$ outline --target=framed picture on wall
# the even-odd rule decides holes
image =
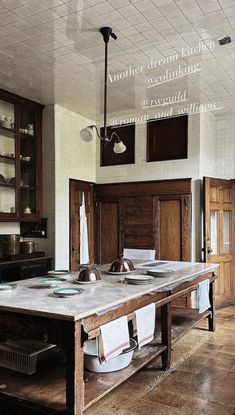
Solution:
[[[148,121],[147,126],[147,162],[158,161],[185,159],[188,157],[188,115],[178,116],[179,117],[166,118],[158,120],[152,120]]]
[[[126,147],[126,152],[117,154],[113,152],[114,143],[114,139],[110,142],[100,141],[100,166],[107,166],[129,164],[135,164],[135,124],[127,125],[129,124],[121,126],[108,127],[108,136],[111,136],[112,132],[116,132]],[[105,135],[104,134],[104,128],[101,128],[100,131],[101,136]]]

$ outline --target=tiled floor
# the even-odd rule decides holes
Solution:
[[[206,331],[206,321],[202,322],[179,340],[173,347],[172,369],[168,372],[160,371],[160,358],[154,361],[116,389],[86,411],[84,415],[217,415],[235,415],[235,306],[230,306],[216,311],[216,333]],[[3,414],[0,410],[0,415],[24,415],[22,411],[16,414],[8,411]],[[35,412],[29,415],[38,415]]]

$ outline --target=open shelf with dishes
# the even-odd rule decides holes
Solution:
[[[15,157],[12,153],[12,155],[6,155],[0,154],[0,161],[7,163],[15,163]]]
[[[1,136],[3,134],[9,136],[10,138],[14,138],[15,129],[11,128],[3,127],[1,124],[0,127],[0,132]]]
[[[0,89],[0,184],[1,188],[0,209],[0,221],[7,220],[12,221],[37,220],[42,217],[41,172],[41,128],[42,112],[43,106],[32,101],[17,96]]]
[[[13,188],[16,186],[14,184],[8,183],[0,183],[0,186],[8,188]]]

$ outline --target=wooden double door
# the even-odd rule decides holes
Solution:
[[[235,298],[234,264],[235,234],[234,207],[235,198],[234,185],[234,180],[228,180],[206,177],[204,179],[204,244],[203,248],[204,256],[204,261],[220,264],[218,271],[218,277],[215,284],[215,300],[217,308],[234,302]]]
[[[165,181],[165,186],[161,186],[162,182],[132,183],[130,184],[124,183],[118,186],[104,185],[95,188],[95,195],[96,205],[95,212],[96,234],[96,261],[99,263],[107,263],[111,262],[121,255],[124,248],[147,249],[154,249],[156,253],[156,258],[166,260],[180,260],[189,261],[191,258],[191,192],[191,181],[187,181],[187,188],[180,188],[180,183],[176,181],[178,186],[178,192],[174,193],[171,181]]]

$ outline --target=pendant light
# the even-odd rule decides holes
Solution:
[[[103,37],[105,44],[105,65],[104,88],[104,135],[102,136],[100,135],[96,125],[91,125],[85,128],[80,131],[80,136],[82,140],[87,142],[91,141],[96,133],[100,140],[106,142],[111,142],[114,138],[114,145],[113,149],[114,153],[122,153],[126,151],[126,147],[119,137],[116,132],[112,132],[109,138],[107,131],[107,81],[108,71],[107,73],[108,67],[108,44],[110,36],[116,40],[117,36],[112,32],[112,28],[108,27],[101,27],[100,31]]]

